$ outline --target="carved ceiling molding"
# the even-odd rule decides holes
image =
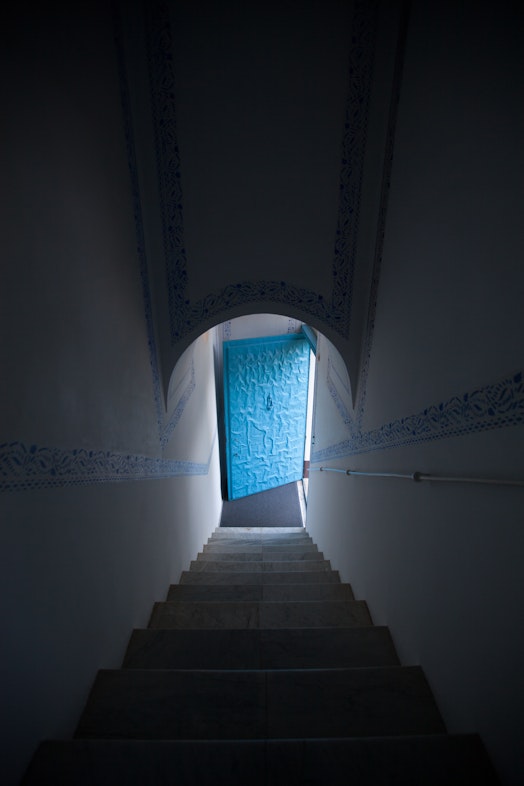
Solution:
[[[378,1],[356,0],[353,14],[348,69],[348,85],[339,182],[339,204],[336,234],[334,238],[330,297],[326,297],[314,291],[282,281],[248,280],[232,282],[196,301],[191,301],[188,291],[188,260],[184,237],[183,192],[176,124],[176,77],[173,64],[173,41],[168,3],[164,0],[155,0],[146,4],[146,31],[149,77],[161,208],[171,344],[177,344],[201,325],[219,321],[231,308],[253,303],[273,303],[285,311],[288,306],[308,315],[315,324],[326,326],[346,340],[349,332],[354,269],[358,229],[369,102],[372,85],[374,54],[378,20]]]

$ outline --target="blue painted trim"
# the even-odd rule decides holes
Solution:
[[[270,302],[287,307],[292,306],[347,338],[349,330],[354,266],[359,217],[361,184],[366,141],[369,100],[371,89],[375,42],[378,23],[378,0],[356,0],[351,27],[351,40],[348,68],[349,83],[344,125],[339,190],[339,207],[332,268],[332,293],[328,298],[305,288],[298,287],[283,281],[244,281],[229,285],[195,302],[190,301],[188,290],[187,258],[184,237],[183,206],[179,149],[176,130],[175,88],[169,8],[165,0],[152,0],[147,4],[146,31],[151,98],[155,134],[155,143],[162,215],[171,340],[174,344],[203,324],[216,319],[231,307],[253,303]]]
[[[312,328],[307,325],[303,324],[301,328],[301,332],[303,333],[307,340],[313,353],[316,355],[317,349],[317,337],[316,333],[312,329]]]
[[[145,316],[155,409],[160,446],[165,448],[171,437],[195,388],[194,365],[192,369],[192,377],[171,418],[166,422],[166,414],[163,401],[157,346],[155,335],[152,300],[145,243],[138,172],[128,82],[122,38],[122,25],[119,1],[114,0],[112,4],[114,37],[117,59],[122,111],[128,164],[130,176],[136,239]]]
[[[189,302],[187,294],[187,262],[184,237],[183,201],[180,166],[180,153],[177,139],[172,42],[168,3],[163,0],[152,0],[144,3],[146,26],[146,39],[152,112],[160,202],[162,214],[163,243],[166,269],[168,304],[172,339],[179,321],[183,321]]]
[[[203,463],[155,458],[139,455],[122,454],[109,451],[78,449],[69,450],[53,447],[45,447],[15,442],[0,444],[0,491],[25,491],[59,487],[80,486],[102,483],[124,482],[208,474],[217,436],[215,432],[207,462]]]
[[[194,358],[192,358],[191,363],[190,376],[187,384],[183,392],[178,401],[171,417],[165,426],[160,439],[162,448],[166,447],[171,437],[174,430],[178,424],[189,400],[196,387],[196,382],[194,362]]]
[[[215,433],[208,463],[168,460],[138,455],[127,455],[96,449],[70,449],[26,444],[16,441],[0,444],[0,491],[18,491],[136,480],[156,479],[186,475],[207,475],[216,438]],[[192,366],[190,379],[170,419],[166,422],[161,383],[145,242],[135,143],[128,82],[122,38],[122,24],[119,0],[113,0],[111,8],[125,143],[130,179],[137,252],[146,326],[155,412],[160,446],[165,449],[196,386],[194,366]]]
[[[445,438],[450,438],[483,431],[524,424],[524,370],[510,376],[506,377],[495,383],[471,390],[440,403],[428,407],[414,414],[396,420],[366,432],[356,431],[347,439],[339,443],[312,453],[311,459],[313,463],[389,448],[397,448]]]
[[[224,348],[231,346],[232,347],[238,347],[251,345],[279,343],[283,344],[298,341],[304,341],[305,337],[300,333],[286,333],[288,334],[283,334],[261,337],[246,338],[229,341],[223,343]]]
[[[354,424],[353,417],[351,413],[345,404],[341,395],[340,394],[333,377],[335,376],[338,378],[348,397],[350,397],[350,392],[339,375],[330,357],[328,357],[326,380],[327,387],[344,424],[347,429],[352,430]]]

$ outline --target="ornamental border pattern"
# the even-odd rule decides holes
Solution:
[[[0,444],[0,491],[29,490],[148,479],[158,479],[183,475],[198,475],[207,474],[217,434],[214,435],[208,463],[170,460],[84,448],[66,450],[62,448],[31,445],[16,441]],[[152,302],[142,215],[136,152],[131,111],[129,90],[122,37],[122,25],[119,0],[113,0],[111,7],[124,136],[130,180],[138,262],[148,343],[148,349],[153,391],[154,406],[160,447],[165,448],[196,386],[193,364],[190,379],[168,421],[164,410],[154,326]]]
[[[159,439],[162,435],[164,415],[157,347],[155,335],[152,303],[144,232],[135,144],[132,120],[128,80],[122,38],[122,22],[120,12],[119,0],[113,0],[112,4],[113,26],[113,35],[115,44],[124,134],[131,188],[137,251],[147,333],[149,357],[152,379],[154,401]]]
[[[312,463],[316,463],[388,448],[397,448],[439,439],[460,436],[477,432],[524,424],[524,370],[491,384],[465,392],[406,417],[400,418],[375,429],[364,432],[357,430],[347,439],[334,445],[313,452],[311,458]]]
[[[353,418],[338,389],[334,379],[334,374],[338,377],[349,398],[350,392],[346,389],[342,380],[330,356],[328,356],[327,370],[326,375],[326,384],[330,395],[333,400],[341,418],[346,428],[351,432],[354,424]]]
[[[156,0],[147,5],[146,34],[158,178],[162,213],[163,237],[168,294],[171,343],[176,343],[198,326],[217,317],[233,306],[262,301],[295,307],[346,337],[349,330],[354,265],[359,217],[362,178],[375,43],[378,21],[378,0],[356,0],[354,11],[348,69],[349,88],[346,104],[339,189],[339,208],[332,269],[332,291],[330,299],[283,281],[247,281],[231,284],[191,304],[187,290],[187,261],[184,237],[183,206],[179,150],[176,129],[175,90],[169,10],[165,0]]]
[[[194,392],[196,385],[194,358],[192,358],[189,380],[183,392],[178,401],[171,417],[164,429],[160,440],[162,448],[166,447],[172,434],[178,423],[193,392]]]
[[[217,435],[215,430],[208,459],[204,463],[148,457],[143,455],[131,455],[108,451],[81,449],[66,450],[61,448],[27,445],[21,442],[0,443],[0,491],[25,491],[59,487],[82,486],[93,484],[169,478],[193,475],[207,475],[215,446]]]
[[[362,351],[363,359],[360,375],[358,395],[355,410],[357,428],[361,428],[364,414],[367,390],[367,382],[372,350],[378,294],[383,255],[387,213],[391,184],[394,154],[394,147],[405,55],[407,34],[411,3],[410,0],[403,0],[402,4],[395,58],[394,72],[386,138],[386,145],[382,178],[374,256],[370,291],[368,303],[368,310]]]
[[[164,449],[172,435],[195,388],[195,377],[194,364],[192,368],[191,379],[170,418],[167,418],[163,404],[157,346],[155,335],[152,301],[142,215],[140,191],[129,90],[122,35],[122,25],[120,13],[119,0],[112,0],[114,38],[116,51],[124,131],[133,205],[133,210],[139,266],[147,334],[149,355],[158,432],[160,447]]]
[[[331,375],[331,367],[336,368],[328,356],[326,385],[343,422],[349,433],[347,439],[333,445],[312,452],[311,459],[313,463],[385,449],[407,446],[444,438],[450,438],[476,432],[523,424],[524,420],[524,397],[523,370],[494,383],[462,393],[436,405],[431,405],[418,413],[401,418],[366,432],[362,428],[366,398],[369,367],[372,350],[379,283],[383,252],[388,199],[391,183],[395,134],[410,6],[409,0],[404,0],[395,61],[395,70],[388,125],[386,153],[382,184],[372,281],[363,353],[363,364],[359,382],[358,397],[353,415],[345,403]]]

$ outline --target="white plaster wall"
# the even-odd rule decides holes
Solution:
[[[1,494],[0,502],[2,525],[0,529],[1,575],[0,617],[2,621],[2,732],[1,781],[8,786],[16,785],[41,739],[69,738],[74,732],[98,668],[119,668],[133,627],[146,627],[155,601],[164,600],[170,583],[175,583],[203,545],[211,530],[208,507],[212,485],[219,485],[216,459],[209,476],[104,484],[85,487]]]
[[[524,184],[522,87],[523,83],[523,14],[515,4],[443,3],[413,3],[400,105],[383,263],[361,432],[374,431],[372,451],[352,453],[350,445],[322,464],[359,469],[524,478],[523,425],[511,425],[511,415],[523,411],[519,385],[503,384],[492,406],[508,426],[478,431],[478,420],[468,420],[467,408],[450,407],[454,426],[472,425],[472,433],[451,437],[443,424],[435,439],[388,448],[381,427],[419,413],[415,433],[424,423],[424,409],[470,393],[470,401],[486,407],[483,390],[524,368],[522,304],[524,240],[520,218]],[[352,582],[357,597],[367,599],[374,622],[389,625],[403,663],[423,666],[450,732],[479,732],[505,784],[520,784],[524,778],[521,745],[524,736],[522,664],[524,656],[522,563],[524,548],[522,489],[426,484],[312,472],[308,504],[308,529],[344,580]],[[315,431],[318,449],[327,448],[338,423],[340,442],[351,437],[326,383],[327,355],[320,350]],[[350,419],[356,417],[340,389],[339,401]]]
[[[154,601],[164,599],[170,582],[176,582],[219,521],[221,505],[211,336],[201,340],[196,352],[195,386],[163,449],[160,438],[167,430],[170,414],[154,403],[155,377],[150,350],[155,336],[148,327],[140,273],[110,8],[104,1],[66,7],[10,11],[9,36],[2,51],[2,175],[0,316],[2,335],[0,363],[0,527],[1,727],[0,781],[7,786],[17,784],[40,739],[71,736],[98,668],[118,668],[133,626],[146,626]]]

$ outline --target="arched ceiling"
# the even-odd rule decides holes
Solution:
[[[135,202],[153,287],[153,311],[166,380],[182,351],[203,329],[236,315],[263,311],[285,313],[316,325],[343,354],[355,391],[369,311],[369,299],[383,228],[386,194],[384,172],[390,164],[392,97],[398,89],[398,42],[403,27],[403,0],[323,0],[247,3],[236,0],[151,0],[146,3],[122,3],[118,28],[126,123],[135,170]]]

